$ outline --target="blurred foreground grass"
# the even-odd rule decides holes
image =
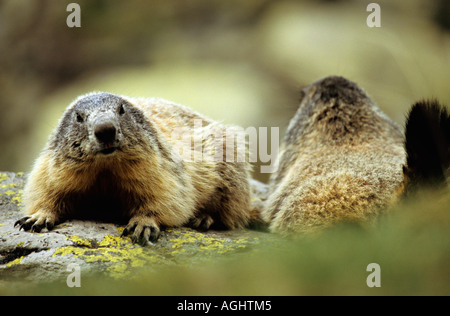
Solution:
[[[0,287],[0,295],[18,294],[23,295],[450,295],[450,234],[450,197],[449,193],[424,192],[416,197],[402,202],[387,215],[381,218],[375,226],[365,229],[351,225],[342,225],[334,228],[315,238],[298,240],[286,240],[270,245],[261,245],[256,248],[221,259],[202,266],[192,268],[175,266],[155,272],[143,272],[134,279],[118,281],[101,277],[81,277],[81,288],[67,288],[64,279],[60,283],[46,284],[31,284],[15,287]],[[368,263],[378,263],[381,268],[381,288],[369,288],[365,282],[369,274],[366,270]]]

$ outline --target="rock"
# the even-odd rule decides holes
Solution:
[[[231,255],[244,251],[249,251],[257,245],[271,239],[272,235],[260,231],[246,230],[198,232],[189,228],[172,228],[164,230],[158,242],[149,247],[144,247],[132,243],[130,237],[120,237],[123,227],[115,224],[89,221],[71,220],[58,225],[51,232],[33,233],[21,231],[13,224],[24,215],[21,210],[23,187],[26,178],[23,173],[1,172],[0,177],[0,288],[7,282],[37,282],[61,280],[65,281],[71,270],[67,268],[72,264],[77,264],[83,273],[101,274],[116,279],[132,277],[136,269],[158,270],[164,267],[176,265],[190,266],[226,255]],[[252,180],[254,190],[253,207],[260,208],[267,196],[267,186]]]

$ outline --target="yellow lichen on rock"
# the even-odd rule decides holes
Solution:
[[[16,195],[12,197],[12,202],[19,206],[23,205],[22,204],[23,196],[23,190],[19,189],[21,190],[18,190]]]
[[[172,254],[176,254],[186,252],[187,247],[191,246],[195,246],[196,251],[201,252],[203,255],[208,254],[224,254],[241,249],[245,248],[248,242],[249,242],[248,237],[244,236],[238,239],[217,238],[213,236],[198,232],[190,230],[183,230],[178,234],[182,235],[178,238],[173,238],[169,240],[172,244],[172,248],[173,250]]]
[[[64,256],[70,255],[82,260],[87,263],[92,264],[98,263],[106,266],[105,273],[113,278],[121,279],[139,275],[136,270],[142,268],[148,268],[152,269],[155,265],[164,264],[166,265],[171,262],[182,265],[192,263],[192,257],[209,258],[238,251],[247,247],[252,240],[244,231],[239,238],[227,238],[223,236],[212,234],[206,234],[185,228],[177,228],[175,229],[167,229],[168,234],[175,237],[168,238],[164,241],[164,246],[156,245],[153,247],[143,247],[132,243],[130,237],[125,237],[114,236],[110,234],[105,235],[100,241],[81,237],[78,235],[70,235],[65,237],[72,242],[72,245],[59,248],[53,253],[53,257]]]
[[[0,173],[0,182],[2,182],[8,178],[8,175],[3,173]]]
[[[11,201],[18,206],[21,206],[22,202],[23,191],[22,186],[23,188],[23,184],[19,183],[7,183],[10,182],[5,180],[10,179],[9,175],[5,173],[0,173],[0,195],[3,194],[7,197],[7,199]]]
[[[7,268],[9,268],[14,265],[20,264],[22,260],[25,257],[23,256],[20,257],[6,264]]]
[[[106,269],[107,274],[112,277],[117,279],[121,278],[128,277],[132,274],[132,269],[137,268],[141,268],[150,263],[158,261],[159,255],[149,249],[145,249],[140,246],[132,244],[129,239],[111,235],[107,235],[99,242],[89,239],[82,238],[77,235],[71,235],[66,238],[74,243],[73,245],[59,248],[54,252],[53,257],[71,255],[77,258],[81,259],[87,263],[104,263],[111,264]]]

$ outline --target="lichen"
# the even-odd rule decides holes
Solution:
[[[80,247],[92,248],[94,247],[94,243],[93,240],[82,238],[77,235],[71,235],[67,237],[67,239],[74,243],[75,246]]]
[[[169,238],[164,241],[164,247],[159,244],[152,247],[143,247],[133,244],[129,237],[121,237],[110,235],[105,235],[101,241],[81,237],[78,235],[70,235],[65,237],[73,244],[69,246],[57,248],[52,257],[71,255],[82,260],[87,263],[104,263],[106,274],[115,279],[126,278],[139,274],[134,273],[137,269],[149,267],[160,264],[166,265],[172,262],[181,265],[188,265],[192,263],[192,257],[199,258],[194,261],[201,261],[217,255],[221,255],[238,251],[247,247],[255,238],[250,238],[245,232],[238,238],[227,238],[216,236],[213,234],[206,234],[185,228],[178,228],[174,229],[167,229],[167,233],[176,238]]]
[[[22,205],[23,197],[23,190],[19,189],[16,194],[16,195],[12,197],[11,201],[17,205],[20,206]]]
[[[110,264],[106,269],[107,274],[113,278],[119,279],[131,276],[134,268],[141,268],[149,264],[157,262],[161,259],[157,253],[151,250],[132,244],[130,239],[110,235],[106,235],[99,243],[89,239],[84,239],[77,235],[67,236],[67,239],[73,242],[73,246],[68,246],[56,249],[53,257],[61,256],[72,255],[83,260],[88,263],[96,263],[98,262]]]
[[[20,257],[14,260],[7,263],[6,266],[8,268],[9,268],[14,265],[20,264],[22,260],[25,257],[23,256]]]
[[[0,182],[2,182],[7,179],[8,179],[8,175],[3,173],[0,173]]]
[[[183,230],[177,234],[182,235],[178,238],[173,238],[169,240],[172,244],[173,254],[184,253],[189,249],[195,249],[195,251],[200,253],[202,256],[206,255],[225,254],[246,248],[249,242],[248,236],[240,237],[239,239],[219,238],[190,230]]]
[[[8,174],[2,173],[0,173],[0,195],[2,195],[6,196],[7,200],[8,200],[19,206],[22,206],[23,189],[22,190],[23,184],[17,183],[1,183],[9,179],[9,178]]]

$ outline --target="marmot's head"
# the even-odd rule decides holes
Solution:
[[[319,133],[325,137],[337,140],[343,140],[348,136],[352,137],[364,130],[376,124],[374,112],[381,113],[365,92],[355,83],[342,77],[336,76],[330,76],[315,82],[302,90],[300,104],[297,113],[291,121],[287,133],[288,141],[297,138],[302,134],[314,132]]]
[[[83,162],[91,160],[106,159],[123,156],[129,159],[142,155],[142,151],[147,151],[152,148],[151,139],[155,132],[151,124],[145,117],[141,110],[120,96],[107,93],[91,93],[76,100],[67,108],[54,133],[49,146],[59,154],[75,162],[78,161]]]
[[[369,99],[365,92],[355,83],[343,77],[337,76],[330,76],[315,82],[302,90],[302,103],[305,104],[304,100],[309,104],[313,103],[318,105],[321,104],[334,106],[337,107],[342,104],[351,104],[355,106],[361,106],[365,101]]]

